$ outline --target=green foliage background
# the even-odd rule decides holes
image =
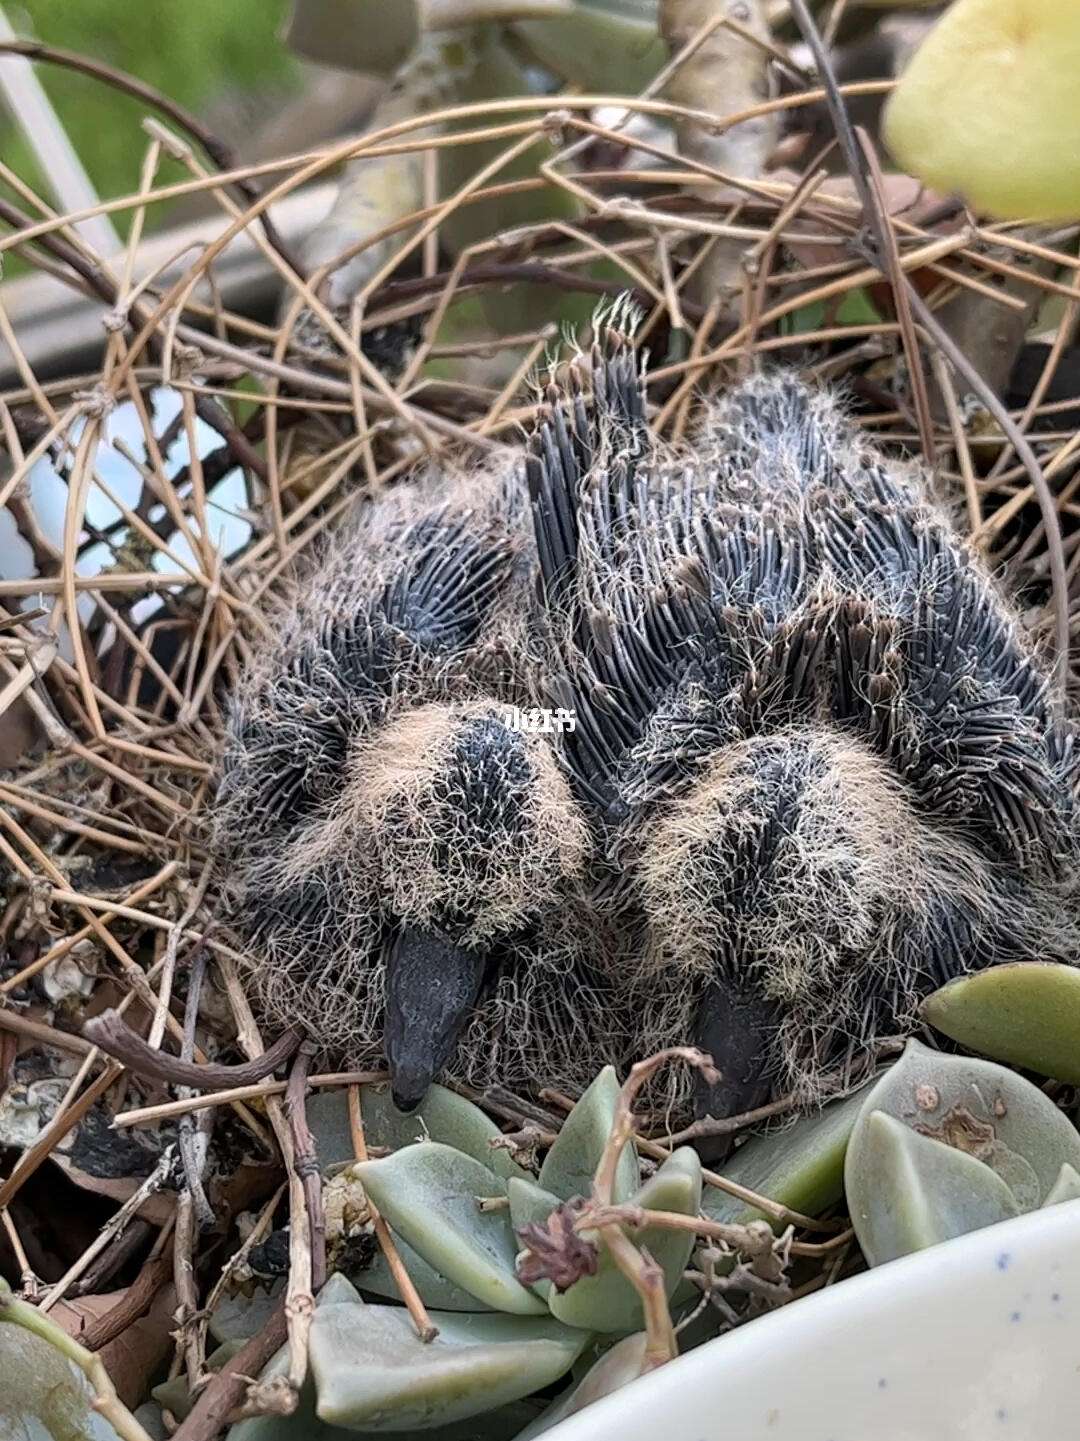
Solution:
[[[279,40],[289,0],[24,0],[6,5],[7,17],[17,32],[100,59],[141,78],[204,118],[209,104],[225,94],[291,91],[297,77],[297,63]],[[147,140],[139,125],[146,108],[95,80],[52,65],[36,65],[37,72],[96,189],[103,199],[123,194],[135,188]],[[46,198],[51,198],[29,147],[7,114],[0,116],[0,151],[5,163]],[[174,162],[164,161],[159,180],[181,179],[185,172]],[[160,205],[149,212],[148,225],[160,225],[168,212]],[[113,218],[118,230],[125,232],[130,218],[122,214]]]

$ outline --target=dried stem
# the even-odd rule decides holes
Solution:
[[[211,1378],[189,1414],[173,1435],[172,1441],[212,1441],[224,1427],[232,1414],[242,1406],[252,1385],[252,1377],[257,1376],[286,1341],[287,1327],[285,1304],[283,1299],[276,1307],[264,1327],[242,1347],[240,1351]]]
[[[303,1041],[300,1046],[291,1071],[286,1092],[285,1108],[293,1143],[292,1170],[303,1187],[309,1227],[311,1258],[310,1263],[312,1292],[318,1294],[326,1280],[326,1253],[325,1220],[322,1198],[321,1178],[314,1138],[306,1121],[306,1100],[307,1078],[316,1048],[310,1041]]]
[[[617,1220],[597,1220],[596,1225],[616,1264],[638,1292],[645,1316],[647,1339],[643,1370],[648,1371],[674,1358],[679,1352],[666,1297],[663,1271],[644,1251],[634,1246]],[[593,1214],[603,1216],[614,1204],[614,1187],[619,1160],[626,1145],[632,1141],[635,1129],[633,1106],[639,1090],[659,1068],[677,1059],[698,1068],[712,1084],[719,1077],[710,1059],[702,1052],[690,1047],[674,1047],[661,1052],[635,1065],[620,1091],[612,1126],[594,1178],[592,1190]]]
[[[431,1321],[425,1305],[407,1271],[387,1224],[369,1200],[368,1204],[377,1241],[419,1337],[425,1343],[437,1338],[438,1330]],[[361,1107],[359,1086],[354,1084],[348,1087],[348,1111],[353,1148],[357,1161],[365,1161],[368,1157]]]
[[[247,1086],[259,1081],[273,1072],[294,1054],[301,1042],[301,1032],[294,1030],[286,1030],[269,1049],[255,1059],[232,1065],[197,1063],[166,1055],[150,1046],[124,1022],[115,1010],[109,1010],[85,1023],[82,1034],[97,1047],[121,1061],[126,1068],[138,1074],[170,1084],[204,1090],[212,1087]]]

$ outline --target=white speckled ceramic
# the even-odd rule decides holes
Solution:
[[[1013,1219],[898,1260],[792,1304],[711,1342],[597,1403],[549,1432],[550,1441],[999,1441],[1049,1441],[1080,1434],[1080,1200]]]

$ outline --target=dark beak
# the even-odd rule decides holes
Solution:
[[[694,1044],[710,1055],[721,1074],[719,1081],[711,1085],[698,1073],[695,1080],[694,1110],[698,1118],[727,1119],[766,1104],[772,1089],[767,1071],[770,1032],[778,1020],[774,1003],[726,983],[710,985],[702,1000],[695,1029]],[[699,1148],[703,1158],[714,1164],[724,1160],[732,1148],[734,1136],[707,1137]]]
[[[390,1072],[392,1096],[396,1108],[409,1113],[421,1103],[427,1090],[450,1056],[463,1026],[479,996],[487,967],[487,957],[458,946],[436,933],[405,927],[397,935],[387,959],[387,994],[384,1044]]]

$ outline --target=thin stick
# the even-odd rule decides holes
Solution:
[[[321,1178],[314,1138],[307,1123],[305,1101],[308,1073],[316,1047],[309,1041],[303,1041],[299,1047],[287,1085],[285,1107],[293,1142],[292,1168],[303,1186],[310,1236],[312,1290],[316,1295],[326,1281],[325,1215],[322,1201]]]
[[[294,1030],[286,1030],[274,1044],[259,1056],[246,1062],[230,1065],[207,1062],[201,1064],[165,1054],[151,1046],[124,1022],[116,1010],[109,1010],[83,1024],[83,1035],[97,1047],[120,1060],[134,1073],[171,1084],[201,1089],[233,1083],[244,1086],[268,1076],[294,1054],[301,1042],[301,1032]]]
[[[263,1099],[285,1095],[287,1088],[287,1081],[265,1081],[260,1083],[217,1091],[134,1109],[119,1113],[113,1119],[113,1127],[118,1129],[169,1118],[204,1109],[251,1099]],[[309,1078],[307,1084],[313,1088],[385,1083],[389,1074],[383,1070],[370,1070],[319,1074]]]
[[[369,1200],[369,1207],[377,1239],[389,1269],[419,1337],[425,1343],[434,1340],[438,1334],[438,1330],[431,1321],[425,1305],[408,1274],[387,1224]],[[359,1086],[351,1083],[348,1088],[348,1110],[353,1149],[357,1160],[361,1162],[368,1160],[368,1154],[362,1116]]]

